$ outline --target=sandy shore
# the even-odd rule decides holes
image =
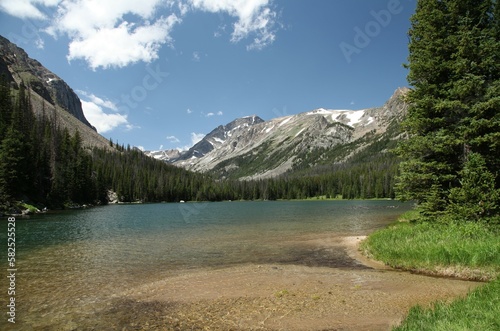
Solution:
[[[448,300],[464,294],[481,283],[430,277],[392,270],[380,263],[371,261],[360,254],[357,248],[363,237],[344,237],[332,244],[334,249],[344,249],[347,254],[361,263],[357,268],[336,268],[320,266],[288,265],[241,265],[222,269],[198,270],[146,284],[129,290],[114,299],[109,309],[99,313],[99,320],[114,328],[136,330],[365,330],[388,330],[402,320],[411,306],[418,304],[425,306],[436,300]]]

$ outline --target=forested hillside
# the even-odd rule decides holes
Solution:
[[[117,191],[123,201],[133,201],[138,200],[149,201],[190,199],[195,196],[204,177],[148,158],[139,151],[116,145],[114,149],[91,148],[83,147],[80,135],[77,130],[72,136],[66,128],[61,128],[57,122],[44,115],[37,116],[33,113],[30,96],[25,85],[21,84],[18,90],[11,90],[9,85],[4,79],[0,85],[0,200],[4,210],[10,208],[13,202],[22,200],[26,202],[57,208],[77,204],[94,204],[107,203],[107,191],[112,190]]]
[[[7,80],[2,80],[0,88],[0,205],[2,210],[13,212],[20,210],[15,208],[21,201],[40,207],[59,208],[90,204],[108,204],[108,192],[116,192],[120,202],[192,201],[300,199],[317,197],[368,198],[385,198],[394,197],[393,186],[399,160],[386,150],[395,143],[391,140],[383,138],[345,162],[332,164],[326,162],[307,169],[295,168],[282,176],[257,180],[243,180],[217,179],[209,174],[195,173],[146,156],[139,150],[110,142],[108,148],[85,146],[78,130],[73,134],[59,123],[56,116],[50,116],[42,103],[42,111],[34,112],[29,85],[19,84],[18,89],[12,89]],[[304,155],[304,159],[314,156]],[[333,152],[325,149],[323,153]]]

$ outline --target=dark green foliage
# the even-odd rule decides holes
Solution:
[[[4,199],[9,199],[14,197],[18,191],[25,191],[29,189],[29,182],[34,169],[30,161],[30,154],[32,150],[29,137],[30,123],[33,117],[30,108],[30,102],[28,97],[26,96],[24,86],[21,85],[18,98],[14,103],[5,84],[0,90],[1,95],[0,99],[6,102],[1,108],[2,113],[0,127],[4,130],[2,133],[0,147],[0,198]],[[26,133],[27,139],[23,138]]]
[[[20,138],[20,132],[11,127],[10,126],[0,146],[0,199],[5,200],[13,198],[21,187],[25,186],[25,178],[26,174],[19,170],[19,165],[25,163],[25,156],[23,156],[23,144]]]
[[[8,85],[4,80],[0,85],[0,98],[2,102],[0,121],[0,197],[3,206],[10,201],[27,199],[52,206],[59,206],[67,202],[89,202],[94,200],[91,191],[95,183],[92,183],[90,155],[82,149],[81,142],[78,133],[73,136],[57,127],[57,123],[49,121],[43,115],[37,118],[32,111],[29,93],[22,83],[17,94],[13,99]]]
[[[278,182],[282,181],[286,182],[284,198],[308,198],[318,196],[324,196],[328,198],[332,198],[341,197],[345,199],[352,199],[359,198],[363,199],[378,198],[394,198],[393,186],[398,167],[399,161],[391,153],[377,153],[372,155],[367,159],[363,161],[359,161],[354,158],[345,162],[336,164],[319,166],[310,169],[306,169],[289,173],[275,180]]]
[[[10,89],[7,79],[4,75],[0,75],[0,139],[4,139],[3,138],[7,130],[10,125],[12,115],[11,114],[12,109],[13,105],[13,101],[11,96]]]
[[[485,217],[491,217],[498,214],[500,206],[500,190],[495,189],[495,177],[487,168],[484,158],[479,154],[475,153],[471,153],[468,158],[459,174],[461,178],[460,186],[450,189],[450,205],[449,209],[452,213],[460,218],[470,220],[479,220]]]
[[[98,185],[106,189],[110,189],[117,192],[120,200],[126,202],[141,201],[145,202],[164,201],[195,200],[197,194],[205,181],[212,182],[206,176],[189,172],[183,169],[172,166],[144,155],[141,151],[129,148],[120,152],[111,152],[99,149],[92,150],[92,158],[93,168],[98,180]]]
[[[463,177],[471,174],[464,171],[473,152],[484,160],[481,170],[493,181],[492,192],[499,188],[500,158],[500,43],[498,31],[498,1],[449,0],[443,1],[420,0],[413,18],[410,32],[408,81],[414,87],[407,97],[410,104],[408,116],[403,125],[409,136],[408,140],[401,143],[397,151],[402,160],[397,190],[400,199],[415,199],[421,204],[426,215],[438,215],[457,212],[456,201],[465,197],[464,190],[474,190],[473,185]],[[482,214],[492,214],[493,210]]]

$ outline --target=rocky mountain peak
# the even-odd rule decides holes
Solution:
[[[215,149],[226,143],[231,137],[239,135],[241,130],[242,131],[265,121],[256,115],[252,115],[236,119],[225,125],[220,125],[209,133],[204,138],[175,160],[177,162],[182,162],[188,160],[195,159],[203,157]]]
[[[242,126],[245,127],[251,126],[260,123],[264,122],[264,120],[259,117],[255,115],[251,115],[253,116],[247,116],[240,118],[238,118],[229,123],[224,126],[224,130],[229,131],[237,128]]]
[[[27,53],[4,37],[0,36],[0,75],[3,74],[11,84],[13,88],[18,88],[19,84],[23,83],[28,85],[32,90],[51,105],[61,107],[87,126],[95,130],[85,117],[80,100],[74,91],[58,76],[46,68],[38,61],[30,58]]]

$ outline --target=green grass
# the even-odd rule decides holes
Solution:
[[[361,247],[366,254],[393,267],[430,274],[451,276],[469,279],[491,281],[469,293],[467,297],[458,299],[451,303],[437,302],[432,308],[426,309],[417,306],[412,308],[405,320],[396,330],[500,330],[500,227],[472,222],[420,222],[418,212],[411,211],[401,216],[400,222],[370,235]]]
[[[30,213],[35,213],[39,212],[38,208],[32,205],[25,203],[23,203],[19,206],[21,206],[25,209],[29,210]]]
[[[401,331],[412,330],[455,331],[470,330],[493,331],[500,330],[500,278],[469,293],[467,297],[458,299],[450,304],[439,302],[434,304],[433,309],[424,309],[418,306],[412,308],[404,322],[393,330]]]
[[[479,280],[492,280],[500,275],[500,237],[498,228],[488,226],[478,223],[467,222],[463,223],[401,222],[370,235],[362,245],[362,249],[369,255],[393,267],[406,270],[419,271],[432,274],[441,274],[463,278]],[[414,215],[404,215],[406,217]]]

